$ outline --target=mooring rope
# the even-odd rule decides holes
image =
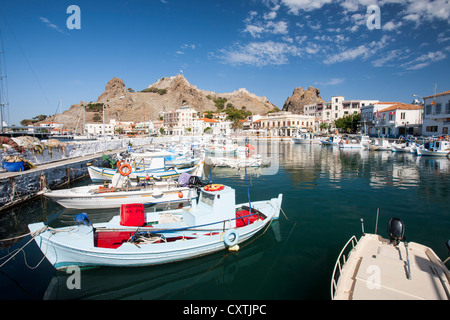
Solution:
[[[0,265],[0,269],[2,267],[8,262],[16,256],[19,252],[23,251],[24,253],[24,258],[25,256],[25,251],[22,250],[27,246],[27,245],[33,241],[35,237],[44,232],[50,227],[46,226],[34,232],[32,232],[19,236],[7,239],[4,239],[0,240],[1,241],[8,241],[18,239],[26,236],[31,235],[31,239],[23,246],[11,252],[5,256],[1,258],[0,259],[4,259],[8,257],[9,255],[9,259],[8,259]],[[46,255],[44,255],[43,259],[39,262],[37,266],[33,267],[28,266],[28,265],[25,258],[25,262],[28,268],[34,269],[37,268],[44,259]]]

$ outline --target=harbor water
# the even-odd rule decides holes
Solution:
[[[29,236],[17,239],[21,235],[28,233],[27,224],[43,221],[54,227],[75,224],[73,216],[83,211],[87,212],[92,222],[101,222],[117,214],[119,210],[68,210],[41,197],[3,212],[0,216],[0,239],[15,238],[0,243],[0,299],[31,299],[35,300],[88,299],[241,300],[329,300],[331,275],[337,258],[343,246],[352,235],[360,236],[363,229],[370,234],[376,232],[385,237],[388,218],[399,217],[405,224],[405,235],[408,242],[418,242],[432,248],[443,261],[448,255],[445,243],[450,237],[450,160],[446,158],[420,157],[407,153],[396,153],[384,151],[348,150],[317,145],[298,145],[285,141],[272,146],[265,156],[270,157],[271,167],[267,169],[213,169],[205,168],[206,180],[228,185],[236,189],[237,203],[270,199],[283,194],[282,211],[279,218],[266,230],[242,245],[238,252],[223,251],[190,260],[158,266],[134,268],[116,268],[100,267],[80,270],[80,288],[70,286],[72,273],[55,271]],[[7,262],[9,254],[20,248],[24,250]],[[90,184],[90,179],[76,181],[76,185]]]

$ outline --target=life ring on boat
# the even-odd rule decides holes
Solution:
[[[224,240],[225,245],[229,247],[233,246],[237,244],[239,239],[239,234],[233,229],[228,229],[224,234],[223,238]]]
[[[180,191],[178,193],[178,198],[183,198],[183,193],[184,192]]]
[[[209,184],[211,185],[206,185],[204,189],[206,191],[218,191],[223,190],[225,186],[221,184]]]
[[[118,170],[119,172],[122,176],[126,176],[130,175],[130,174],[132,170],[132,168],[130,164],[126,163],[125,163],[121,165]],[[123,170],[124,168],[128,168],[128,169],[125,173]]]

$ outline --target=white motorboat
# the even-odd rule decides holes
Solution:
[[[446,140],[436,140],[436,141],[424,143],[423,148],[418,148],[416,149],[417,155],[422,156],[432,156],[445,157],[450,155],[450,142]]]
[[[408,300],[412,299],[429,300],[450,300],[450,274],[445,264],[448,260],[442,262],[432,249],[416,242],[406,242],[403,235],[404,231],[404,226],[401,220],[393,217],[389,222],[388,227],[389,239],[385,239],[376,234],[364,233],[358,241],[353,235],[342,250],[335,265],[331,281],[331,298],[337,300]],[[450,249],[448,241],[446,246]]]
[[[54,229],[41,222],[28,225],[35,241],[49,262],[57,269],[63,269],[72,266],[104,266],[131,267],[153,265],[190,259],[226,249],[237,250],[239,244],[251,238],[267,227],[273,219],[277,219],[281,208],[282,194],[273,199],[235,205],[235,190],[225,185],[208,185],[202,188],[198,204],[193,200],[192,206],[176,210],[147,214],[140,205],[128,212],[123,212],[108,222],[91,225],[87,217],[80,219],[85,224]],[[163,222],[158,218],[171,214],[172,219]]]
[[[93,166],[91,165],[88,166],[88,172],[92,181],[95,182],[99,182],[110,181],[116,172],[123,172],[120,174],[130,175],[130,179],[135,180],[159,180],[163,179],[176,178],[181,174],[186,172],[191,174],[196,175],[194,172],[200,167],[199,163],[191,167],[181,168],[180,169],[176,167],[167,168],[134,169],[129,163],[122,163],[117,169]]]
[[[323,146],[338,146],[340,141],[341,141],[342,137],[337,135],[334,135],[330,137],[325,139],[320,140],[320,144]]]
[[[408,140],[403,139],[399,140],[399,141],[391,143],[391,150],[394,152],[399,152],[414,153],[415,151],[415,143],[412,142]]]
[[[209,156],[205,161],[216,167],[244,168],[245,167],[263,167],[263,160],[261,155],[254,155],[247,157],[244,155],[241,156],[230,157],[222,156],[223,157],[217,156]]]
[[[370,144],[369,145],[369,150],[374,151],[392,151],[392,147],[390,141],[384,138],[377,138]]]
[[[296,144],[319,144],[321,140],[313,133],[307,132],[305,133],[300,133],[296,135],[296,136],[292,138],[292,142]]]
[[[350,149],[369,149],[370,139],[367,135],[363,135],[361,136],[348,136],[342,137],[338,144],[339,148]]]
[[[76,187],[68,189],[52,190],[43,193],[44,197],[56,202],[65,208],[80,209],[117,208],[123,204],[140,203],[146,206],[155,206],[168,205],[166,206],[190,205],[191,200],[198,197],[195,187],[200,186],[188,182],[182,183],[173,180],[157,181],[144,181],[137,183],[132,183],[128,176],[124,177],[116,173],[111,183],[107,183],[103,185],[92,185]]]

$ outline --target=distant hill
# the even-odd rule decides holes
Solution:
[[[139,92],[129,91],[123,80],[115,77],[106,84],[104,92],[98,97],[97,102],[88,103],[84,102],[72,106],[60,116],[58,114],[45,119],[45,122],[51,121],[60,122],[60,117],[65,129],[75,130],[76,126],[80,130],[83,117],[83,104],[86,105],[86,123],[102,123],[102,104],[124,95],[125,99],[115,101],[105,108],[105,120],[107,124],[111,118],[120,121],[130,121],[141,122],[145,119],[158,120],[164,111],[175,110],[187,104],[199,112],[210,111],[217,112],[231,104],[237,109],[243,109],[258,114],[264,114],[277,107],[265,97],[257,96],[242,88],[230,93],[217,93],[199,89],[194,85],[190,84],[182,74],[171,77],[165,77],[150,85],[145,89]]]

